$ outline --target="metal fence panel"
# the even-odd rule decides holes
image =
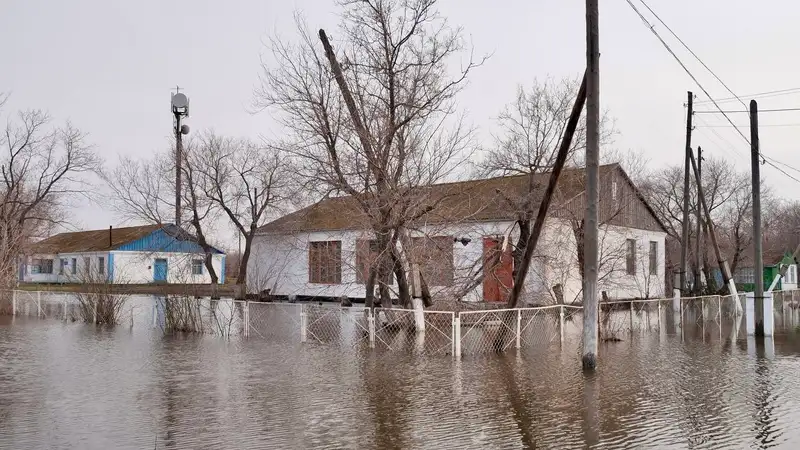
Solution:
[[[267,340],[272,342],[295,343],[301,342],[301,318],[303,311],[303,304],[279,303],[249,302],[249,337]]]
[[[426,311],[418,311],[406,309],[389,309],[375,308],[374,313],[375,328],[374,341],[376,347],[391,350],[411,352],[415,354],[442,355],[450,355],[453,351],[453,341],[454,337],[453,328],[454,312]]]
[[[353,348],[369,342],[369,310],[362,307],[347,307],[304,304],[302,309],[303,315],[301,319],[301,341],[337,345],[344,348]]]

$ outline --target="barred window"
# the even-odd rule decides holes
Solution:
[[[203,275],[204,261],[200,259],[193,259],[192,262],[192,275]]]
[[[650,241],[649,258],[649,271],[650,275],[658,275],[658,241]]]
[[[632,239],[628,239],[626,242],[626,273],[629,275],[636,275],[636,240]]]
[[[309,282],[320,284],[341,284],[341,241],[319,241],[309,243]]]

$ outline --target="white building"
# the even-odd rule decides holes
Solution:
[[[102,282],[143,284],[150,283],[204,284],[212,282],[204,263],[204,252],[192,236],[173,225],[148,225],[143,226],[115,228],[58,234],[33,244],[28,254],[22,257],[19,273],[20,281],[38,283],[85,283]],[[212,257],[212,264],[221,284],[225,279],[225,254],[216,248]]]
[[[504,301],[513,279],[513,259],[511,249],[518,236],[516,206],[529,197],[537,207],[550,174],[540,174],[533,177],[534,195],[529,194],[530,176],[515,176],[437,185],[423,189],[413,208],[425,211],[409,228],[408,248],[401,252],[412,262],[419,264],[435,298],[447,297],[468,301]],[[267,289],[278,296],[347,297],[361,299],[365,297],[365,278],[375,250],[370,247],[375,237],[358,202],[350,196],[327,199],[274,221],[260,228],[254,241],[248,269],[248,286],[251,292]],[[664,296],[664,257],[665,229],[619,164],[601,166],[600,234],[601,248],[599,275],[601,289],[611,298],[652,298]],[[527,276],[524,297],[528,304],[553,303],[562,300],[567,303],[579,302],[582,296],[577,243],[584,207],[583,170],[565,170],[560,178],[557,193]],[[499,261],[496,254],[505,241],[510,243]],[[390,280],[390,290],[397,284]]]

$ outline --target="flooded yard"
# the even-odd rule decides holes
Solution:
[[[596,375],[584,376],[580,369],[577,345],[554,345],[463,357],[460,361],[444,355],[423,356],[358,347],[342,348],[319,344],[224,337],[194,333],[165,335],[156,328],[119,326],[111,329],[61,321],[0,317],[0,448],[148,449],[153,448],[580,448],[738,448],[797,447],[800,443],[800,387],[798,383],[800,340],[788,333],[760,345],[746,339],[731,339],[731,329],[688,327],[683,333],[647,333],[600,346],[601,363]]]

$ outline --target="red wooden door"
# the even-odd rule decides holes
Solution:
[[[513,284],[513,259],[511,253],[510,248],[503,252],[498,259],[497,254],[502,251],[502,240],[491,237],[485,237],[483,241],[483,255],[485,276],[483,282],[483,293],[484,301],[491,302],[500,302],[505,301],[510,290]]]

